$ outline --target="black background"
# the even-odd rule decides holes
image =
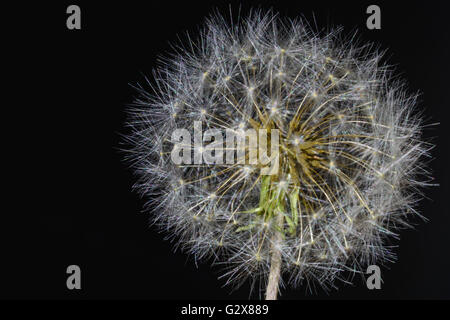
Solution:
[[[16,101],[25,101],[29,109],[20,109],[26,114],[46,121],[36,121],[36,133],[27,137],[32,145],[28,152],[37,158],[34,163],[39,169],[33,181],[33,186],[25,188],[12,213],[20,219],[20,230],[10,230],[9,242],[4,243],[0,292],[1,298],[138,299],[247,299],[249,289],[247,285],[231,293],[222,280],[217,280],[219,270],[203,263],[196,267],[191,258],[180,252],[173,252],[172,246],[156,228],[151,226],[149,214],[141,213],[145,201],[132,192],[133,175],[122,162],[122,155],[117,151],[125,119],[124,106],[133,100],[135,93],[129,85],[143,81],[143,75],[150,76],[158,55],[170,50],[170,45],[186,30],[193,34],[215,7],[226,14],[231,2],[233,14],[238,12],[239,2],[160,1],[72,2],[61,1],[54,4],[42,4],[21,8],[22,19],[9,26],[11,30],[20,29],[22,36],[14,39],[28,67],[27,74],[19,84],[23,91]],[[244,1],[240,10],[245,14],[250,7],[270,8],[292,18],[303,14],[313,24],[313,13],[318,27],[343,25],[346,33],[357,28],[362,40],[375,42],[388,49],[388,61],[397,66],[397,72],[408,79],[411,92],[421,91],[420,106],[424,111],[428,123],[437,122],[441,124],[425,132],[436,144],[431,165],[439,187],[426,190],[428,198],[421,202],[421,213],[430,220],[426,224],[417,218],[417,229],[402,231],[400,245],[396,250],[398,262],[382,269],[382,290],[369,290],[358,275],[353,285],[338,284],[340,289],[326,293],[319,288],[315,294],[306,293],[306,287],[282,290],[281,299],[450,299],[450,220],[448,200],[448,122],[450,65],[448,11],[441,2],[392,1],[388,2],[342,1]],[[66,267],[72,264],[80,265],[82,272],[82,290],[69,291],[66,287]],[[66,30],[66,7],[71,4],[80,5],[82,14],[82,30]],[[366,9],[371,3],[381,6],[382,30],[366,29]]]

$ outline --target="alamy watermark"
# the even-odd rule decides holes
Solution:
[[[269,134],[268,129],[246,129],[242,128],[236,129],[208,129],[203,132],[201,121],[194,121],[194,126],[193,139],[190,131],[183,128],[174,130],[171,139],[174,146],[171,152],[171,159],[176,164],[198,165],[205,164],[211,165],[218,164],[218,165],[227,164],[231,165],[238,164],[246,164],[260,167],[262,175],[274,175],[278,173],[279,163],[280,134],[278,129],[271,129]],[[270,146],[270,154],[267,152]]]

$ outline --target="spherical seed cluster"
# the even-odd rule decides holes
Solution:
[[[153,210],[154,221],[160,225],[197,259],[212,257],[215,263],[223,263],[228,281],[251,279],[266,282],[275,256],[281,263],[282,279],[294,285],[306,280],[317,280],[323,287],[331,284],[341,270],[359,271],[369,264],[391,260],[393,256],[386,244],[386,237],[395,235],[395,230],[407,224],[408,215],[416,212],[414,208],[419,196],[417,188],[426,184],[422,156],[427,155],[430,145],[421,141],[421,121],[413,112],[416,98],[405,93],[401,82],[393,82],[386,67],[380,65],[381,54],[370,45],[357,46],[354,39],[342,39],[339,29],[322,35],[312,31],[303,21],[282,20],[270,12],[252,14],[240,24],[227,24],[221,16],[211,17],[198,42],[191,41],[163,63],[154,74],[155,79],[152,94],[139,87],[140,96],[130,109],[132,134],[128,137],[132,145],[129,157],[139,177],[136,187],[149,199],[147,207]],[[237,132],[248,129],[280,130],[279,167],[275,175],[262,175],[262,164],[175,164],[170,156],[176,146],[170,137],[177,127],[192,130],[195,121],[200,121],[204,129],[230,130]],[[202,153],[209,144],[191,151]]]

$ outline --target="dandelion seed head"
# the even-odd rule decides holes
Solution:
[[[339,28],[325,33],[316,32],[303,20],[282,19],[276,13],[255,11],[232,27],[220,15],[209,18],[198,40],[189,39],[189,45],[181,48],[155,71],[151,94],[138,86],[140,95],[129,109],[131,133],[127,139],[131,146],[127,157],[139,177],[134,187],[148,199],[146,207],[152,209],[154,221],[177,240],[177,245],[194,256],[196,260],[209,259],[224,268],[223,276],[229,283],[237,286],[247,279],[267,281],[273,251],[280,253],[282,280],[294,286],[304,283],[317,282],[325,288],[331,287],[341,271],[361,272],[369,264],[393,261],[394,255],[386,244],[388,237],[396,236],[397,228],[406,226],[420,199],[420,188],[428,184],[429,176],[423,161],[432,146],[421,139],[422,121],[415,111],[416,95],[409,95],[402,80],[392,80],[392,72],[381,63],[382,54],[371,46],[343,37]],[[276,175],[264,176],[260,165],[252,163],[175,165],[169,154],[179,146],[171,142],[171,136],[176,128],[193,128],[195,121],[201,121],[203,128],[233,131],[244,136],[246,128],[278,129],[280,133],[280,164]],[[210,147],[192,148],[193,153],[206,154]],[[251,148],[245,148],[245,156],[249,154]],[[282,240],[274,241],[280,233]]]

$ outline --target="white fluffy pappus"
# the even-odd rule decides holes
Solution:
[[[187,45],[181,46],[154,71],[150,91],[137,85],[139,96],[128,109],[130,133],[126,136],[127,158],[139,178],[134,187],[148,200],[147,208],[152,211],[152,219],[196,259],[208,259],[224,267],[223,277],[236,286],[249,278],[261,288],[272,280],[275,284],[275,298],[279,285],[298,285],[305,280],[329,288],[343,271],[364,272],[366,266],[396,259],[387,242],[388,237],[396,237],[398,228],[409,227],[409,216],[417,214],[417,202],[422,198],[421,187],[428,185],[431,178],[424,163],[433,145],[421,139],[422,121],[416,109],[416,96],[406,93],[404,82],[393,79],[392,71],[380,62],[383,54],[371,44],[362,45],[353,37],[343,38],[340,28],[323,33],[316,32],[303,20],[283,19],[273,12],[254,11],[236,24],[229,23],[218,14],[209,18],[197,41],[189,39]],[[243,164],[176,164],[170,159],[174,145],[170,137],[176,128],[192,129],[195,121],[201,121],[205,129],[278,129],[280,133],[280,165],[277,175],[263,176],[259,165]]]

